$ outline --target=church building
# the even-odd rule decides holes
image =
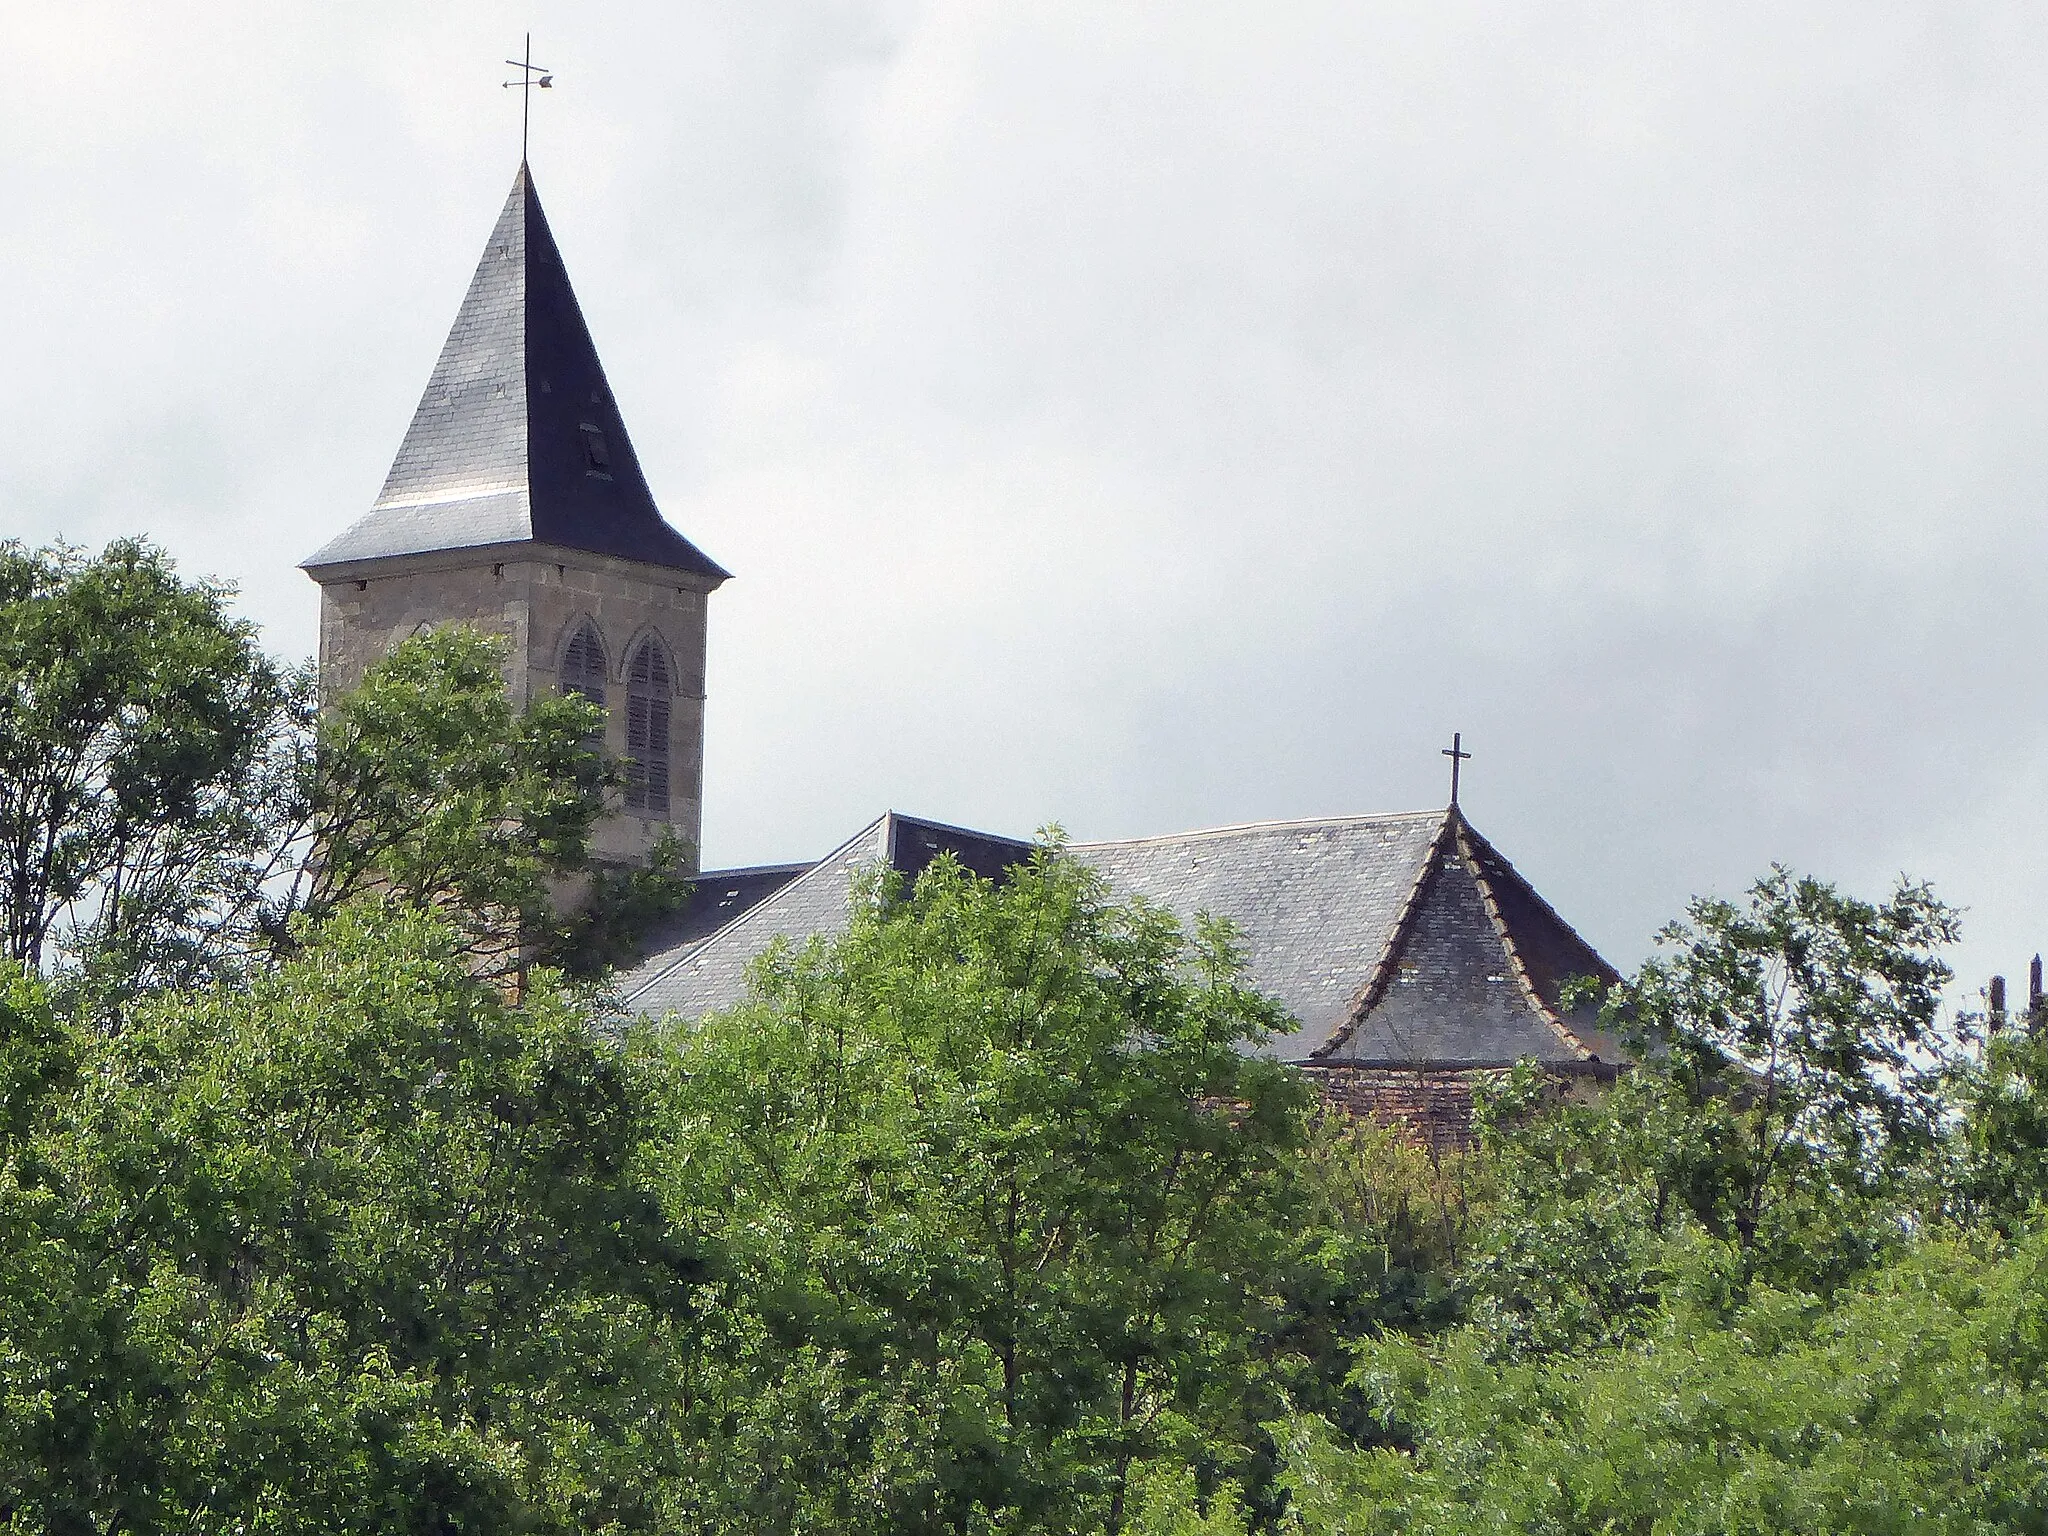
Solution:
[[[521,166],[382,490],[367,513],[303,563],[321,589],[320,683],[328,694],[351,687],[369,663],[421,628],[463,621],[509,641],[508,685],[518,706],[551,690],[578,692],[607,708],[606,746],[629,766],[623,802],[595,839],[600,857],[630,862],[671,830],[693,851],[700,845],[708,597],[729,574],[662,518],[633,449],[526,166]],[[1329,1100],[1451,1145],[1467,1135],[1473,1075],[1532,1056],[1561,1078],[1611,1080],[1620,1054],[1587,1010],[1564,1007],[1563,985],[1575,976],[1613,980],[1614,972],[1466,820],[1454,792],[1448,809],[1236,826],[1070,846],[1120,897],[1141,896],[1182,916],[1227,917],[1242,933],[1252,982],[1287,1008],[1297,1027],[1265,1048],[1313,1076]],[[775,939],[835,934],[848,922],[852,884],[863,869],[885,865],[913,878],[942,852],[993,878],[1030,855],[1029,843],[887,812],[815,862],[700,872],[691,902],[658,932],[619,985],[633,1008],[693,1018],[741,999],[748,963]]]

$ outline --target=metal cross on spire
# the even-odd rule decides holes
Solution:
[[[1443,749],[1441,755],[1451,758],[1451,783],[1450,806],[1456,809],[1458,802],[1461,764],[1472,757],[1471,753],[1462,750],[1462,733],[1454,732],[1453,744],[1451,748]]]
[[[523,71],[519,79],[502,82],[502,88],[518,88],[522,90],[522,165],[527,161],[531,95],[534,88],[551,89],[553,85],[553,73],[531,61],[531,32],[525,35],[524,59],[520,60],[507,59],[505,63]]]

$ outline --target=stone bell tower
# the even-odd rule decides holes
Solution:
[[[381,493],[369,512],[301,566],[322,587],[320,682],[327,696],[352,686],[370,663],[422,628],[463,621],[509,641],[508,686],[517,707],[548,691],[576,691],[607,707],[606,745],[629,765],[624,801],[594,836],[594,852],[613,861],[638,859],[670,828],[690,846],[693,867],[700,834],[707,598],[729,575],[663,520],[645,480],[526,167],[522,164]]]

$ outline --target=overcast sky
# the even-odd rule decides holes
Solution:
[[[1775,858],[1874,894],[1908,870],[1967,908],[1970,985],[2048,945],[2048,709],[2035,590],[2047,551],[2048,10],[2037,5],[1201,4],[448,4],[8,5],[0,43],[0,531],[90,543],[146,531],[191,571],[230,579],[279,654],[313,649],[318,594],[295,564],[370,505],[518,163],[518,102],[498,85],[528,20],[559,88],[535,100],[534,175],[642,460],[669,519],[737,575],[713,600],[704,855],[720,865],[817,855],[885,807],[1017,834],[1056,819],[1081,838],[1441,803],[1449,733],[1465,732],[1470,816],[1611,959],[1630,964],[1691,891],[1734,891]]]

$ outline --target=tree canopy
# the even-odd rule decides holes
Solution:
[[[469,970],[452,929],[387,899],[340,910],[295,957],[247,986],[145,999],[117,1035],[61,1026],[32,978],[17,976],[1,1017],[12,1097],[0,1181],[0,1528],[28,1530],[587,1530],[648,1524],[676,1446],[669,1425],[671,1338],[690,1327],[698,1254],[635,1171],[661,1096],[634,1057],[598,1040],[558,988],[542,983],[515,1006]]]
[[[1613,1090],[1593,1102],[1561,1096],[1528,1064],[1485,1094],[1468,1201],[1456,1208],[1463,1253],[1441,1265],[1452,1305],[1427,1317],[1383,1318],[1351,1338],[1348,1411],[1295,1412],[1274,1427],[1288,1502],[1279,1524],[1306,1532],[1752,1533],[2048,1530],[2048,1503],[2048,1140],[2041,1134],[2048,1038],[2016,1031],[1986,1042],[1938,1006],[1955,916],[1913,881],[1876,903],[1777,868],[1738,902],[1702,900],[1662,935],[1662,952],[1605,996],[1608,1027],[1631,1034],[1640,1054]],[[1261,1525],[1254,1506],[1162,1483],[1145,1510],[1150,1530],[1243,1532]]]
[[[517,710],[505,692],[503,643],[457,625],[412,636],[370,667],[359,687],[321,704],[310,665],[284,666],[262,656],[252,626],[229,613],[227,588],[183,579],[158,549],[124,540],[93,556],[64,545],[38,550],[0,543],[0,929],[8,960],[60,977],[71,1004],[105,1009],[152,989],[244,976],[292,952],[297,924],[318,921],[372,888],[449,921],[475,964],[514,974],[538,963],[590,976],[629,953],[640,932],[683,899],[690,853],[671,839],[639,867],[607,868],[592,858],[590,835],[625,783],[622,769],[591,744],[596,708],[577,696],[544,696]]]
[[[253,906],[252,861],[266,834],[264,808],[248,803],[245,789],[292,696],[284,676],[258,650],[252,626],[228,615],[224,588],[181,580],[160,551],[138,541],[120,541],[94,557],[64,545],[33,551],[13,542],[0,544],[0,925],[7,959],[32,967],[94,949],[118,949],[129,968],[181,972],[175,953],[205,947],[203,933]]]
[[[674,1039],[680,1071],[671,1187],[700,1210],[723,1257],[729,1346],[719,1352],[706,1392],[749,1407],[722,1429],[722,1459],[749,1472],[744,1500],[724,1516],[734,1531],[1118,1530],[1125,1522],[1134,1471],[1160,1460],[1240,1478],[1279,1395],[1263,1346],[1278,1321],[1282,1272],[1302,1205],[1292,1170],[1304,1133],[1305,1091],[1291,1072],[1246,1053],[1281,1017],[1243,983],[1228,935],[1209,928],[1190,938],[1162,911],[1109,902],[1097,878],[1050,847],[998,885],[942,859],[907,893],[870,889],[842,940],[766,956],[749,1002]]]
[[[683,849],[671,839],[642,868],[601,870],[591,858],[591,833],[625,776],[591,745],[603,712],[578,694],[545,695],[517,711],[505,693],[503,643],[458,625],[411,637],[367,670],[359,686],[329,704],[302,751],[289,861],[295,874],[268,917],[272,934],[283,934],[297,917],[316,921],[371,889],[419,910],[435,911],[456,931],[474,968],[506,974],[545,964],[587,975],[629,948],[639,926],[671,910],[686,892]]]
[[[837,1533],[1759,1533],[2048,1531],[2048,1020],[1992,1034],[1943,1003],[1956,915],[1912,880],[1875,901],[1775,868],[1739,899],[1700,898],[1598,1005],[1633,1059],[1607,1092],[1569,1093],[1529,1062],[1480,1083],[1474,1146],[1450,1151],[1320,1110],[1302,1077],[1259,1051],[1286,1019],[1248,984],[1235,935],[1112,895],[1052,839],[998,881],[941,859],[912,884],[879,875],[853,892],[842,933],[764,954],[738,1007],[698,1021],[623,1018],[605,992],[606,969],[681,892],[685,849],[628,872],[595,863],[589,834],[620,787],[579,697],[512,704],[497,641],[456,626],[407,639],[341,698],[316,700],[310,670],[267,661],[216,585],[186,582],[146,544],[0,555],[0,1530],[53,1533],[419,1531]]]

